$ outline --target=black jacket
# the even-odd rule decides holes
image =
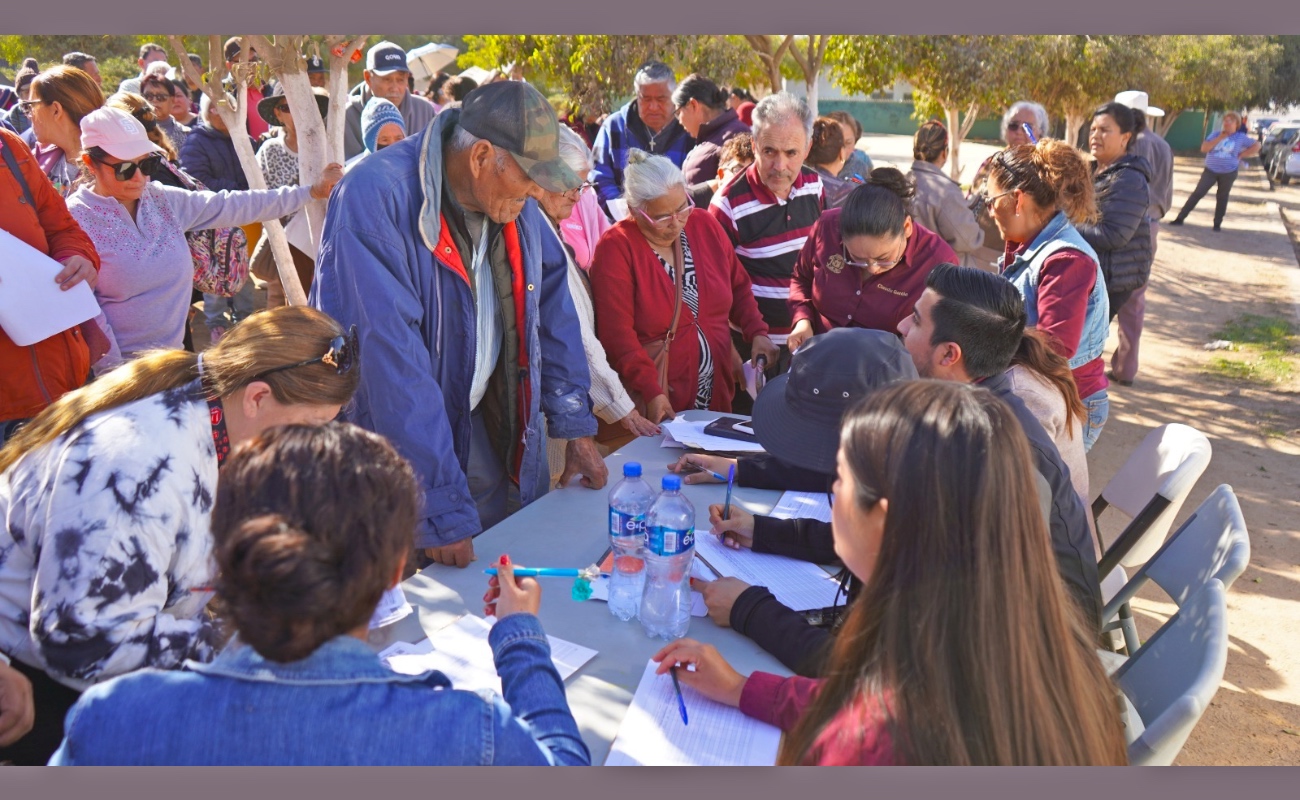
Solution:
[[[1021,400],[1013,394],[1005,373],[985,380],[981,385],[1008,403],[1016,415],[1030,443],[1037,471],[1050,488],[1049,531],[1059,573],[1091,628],[1099,630],[1101,601],[1098,572],[1084,505],[1071,484],[1069,472],[1051,439]],[[749,587],[737,599],[732,608],[729,621],[732,628],[755,641],[795,673],[807,677],[820,677],[833,635],[826,629],[812,626],[803,615],[783,605],[764,587]],[[775,553],[820,563],[836,562],[830,525],[814,520],[780,520],[764,517],[755,517],[754,551]],[[775,481],[781,466],[796,470],[768,456],[762,476]],[[849,587],[850,598],[856,594],[856,584]],[[815,473],[804,472],[805,480]],[[813,487],[803,491],[824,491]]]
[[[1097,223],[1077,225],[1077,229],[1086,241],[1096,250],[1108,293],[1115,294],[1136,290],[1147,283],[1154,257],[1151,244],[1148,211],[1150,200],[1148,184],[1152,168],[1144,156],[1128,154],[1094,175],[1095,194],[1101,217]],[[1111,309],[1112,317],[1119,309]]]

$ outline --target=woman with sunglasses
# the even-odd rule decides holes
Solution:
[[[86,686],[142,667],[177,668],[187,659],[208,661],[219,642],[218,632],[204,613],[213,576],[209,521],[220,465],[230,448],[278,424],[328,422],[350,400],[358,381],[356,338],[326,315],[308,307],[286,307],[256,314],[200,356],[184,351],[155,351],[60,399],[26,425],[0,453],[0,648],[32,682],[37,704],[36,729],[10,748],[0,750],[0,759],[42,765],[60,742],[64,713]]]
[[[591,279],[596,311],[596,331],[609,359],[643,416],[656,425],[677,412],[695,408],[729,412],[735,389],[732,365],[731,324],[752,345],[753,359],[775,364],[778,351],[767,335],[767,328],[754,299],[750,280],[720,224],[692,202],[681,170],[669,159],[632,148],[624,174],[624,194],[630,213],[606,232],[595,249]],[[667,349],[666,381],[661,375],[654,356]]]
[[[1083,436],[1085,451],[1090,449],[1108,418],[1109,403],[1103,353],[1109,325],[1109,305],[1107,289],[1096,252],[1076,227],[1099,219],[1091,170],[1078,149],[1058,140],[1042,139],[1035,144],[1010,147],[992,155],[986,189],[978,198],[999,228],[1005,243],[999,266],[1001,273],[1015,284],[1024,297],[1029,324],[1047,334],[1055,350],[1068,359],[1080,398],[1087,411]]]
[[[20,104],[31,121],[35,142],[32,149],[39,165],[57,189],[66,199],[79,184],[82,152],[80,122],[87,115],[104,104],[104,96],[98,85],[88,74],[77,68],[61,65],[42,72],[33,79],[29,91],[29,98]]]
[[[173,120],[170,113],[173,99],[173,89],[171,80],[151,73],[141,81],[141,90],[139,96],[143,97],[152,107],[155,124],[159,130],[169,141],[175,153],[179,153],[191,129],[187,126]],[[176,161],[176,155],[171,155],[168,160]]]
[[[1037,503],[1029,444],[1011,408],[985,389],[950,382],[912,381],[877,390],[846,416],[842,431],[832,509],[833,548],[861,584],[819,678],[737,673],[713,647],[683,638],[654,655],[660,675],[681,664],[675,676],[697,692],[785,730],[778,765],[1124,765],[1127,757],[1118,696],[1094,651],[1094,638],[1074,612],[1056,569],[1043,517]]]
[[[958,260],[954,251],[939,235],[915,223],[906,209],[915,189],[900,171],[889,166],[872,170],[866,183],[852,190],[841,208],[826,210],[814,226],[795,263],[789,299],[794,325],[788,341],[791,352],[812,336],[840,327],[860,327],[895,332],[900,321],[912,312],[930,271],[940,263],[954,263]]]
[[[1001,136],[1009,148],[1031,143],[1050,134],[1049,118],[1045,108],[1040,104],[1028,101],[1019,101],[1012,104],[1004,114],[1001,123]],[[994,260],[1000,255],[1004,246],[1000,231],[979,200],[985,190],[992,161],[992,155],[978,167],[967,195],[985,237],[979,258],[986,256]]]
[[[609,362],[605,351],[595,333],[595,317],[587,271],[591,265],[591,249],[609,225],[589,182],[563,194],[544,191],[538,203],[552,232],[563,246],[567,261],[568,288],[578,314],[583,346],[591,378],[590,396],[594,413],[608,430],[597,440],[611,448],[617,447],[613,437],[626,441],[637,436],[658,435],[659,428],[644,418],[638,411]],[[584,176],[590,173],[593,165],[591,151],[578,134],[562,124],[559,128],[559,155],[576,175]],[[548,458],[552,476],[558,477],[564,470],[566,439],[552,437],[548,441]],[[579,212],[579,206],[586,204],[586,214]]]
[[[161,168],[162,149],[148,138],[144,126],[126,112],[105,107],[82,120],[83,163],[90,182],[68,199],[69,210],[93,241],[101,258],[100,280],[95,289],[112,346],[108,355],[95,366],[98,375],[150,348],[181,348],[193,282],[193,264],[185,235],[186,231],[246,224],[277,217],[299,210],[312,198],[325,199],[342,173],[338,165],[331,165],[316,186],[229,192],[186,191],[150,181],[150,175]]]

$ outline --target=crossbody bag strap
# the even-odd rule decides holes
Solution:
[[[669,344],[673,341],[679,324],[684,294],[684,256],[680,237],[674,242],[673,257],[673,262],[675,294],[675,305],[671,324],[665,340]]]
[[[26,201],[36,214],[36,203],[30,188],[16,161],[11,148],[7,146],[2,146],[0,150],[8,167],[12,172],[23,192]]]

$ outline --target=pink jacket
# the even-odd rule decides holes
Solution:
[[[596,245],[604,232],[612,225],[599,205],[596,193],[589,188],[584,191],[569,217],[559,224],[562,240],[574,249],[575,261],[581,269],[586,270],[590,268]]]

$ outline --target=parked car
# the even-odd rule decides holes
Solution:
[[[1280,166],[1277,172],[1277,181],[1283,185],[1289,184],[1292,178],[1300,178],[1300,137],[1288,148],[1280,149],[1274,159]]]
[[[1259,155],[1261,162],[1269,171],[1270,177],[1274,174],[1270,168],[1278,151],[1287,150],[1295,141],[1300,130],[1300,122],[1278,123],[1270,127],[1262,142]]]
[[[1264,117],[1262,118],[1255,118],[1251,120],[1250,127],[1258,140],[1262,141],[1266,133],[1272,124],[1277,121],[1277,118]]]

